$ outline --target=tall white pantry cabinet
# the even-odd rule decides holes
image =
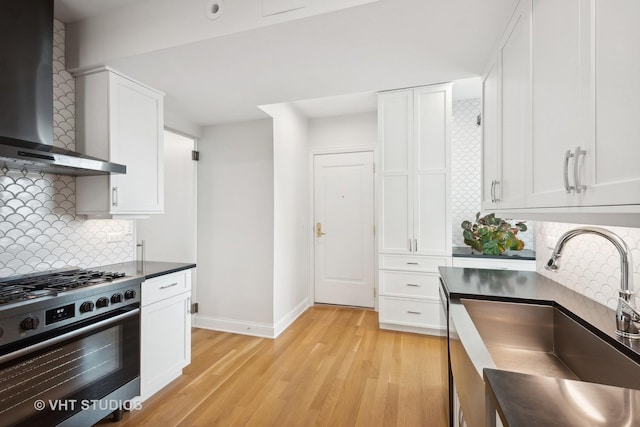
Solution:
[[[438,266],[451,266],[451,151],[452,87],[449,83],[380,93],[378,99],[379,165],[378,232],[379,304],[379,323],[381,328],[439,335],[445,326],[441,324],[440,315]]]

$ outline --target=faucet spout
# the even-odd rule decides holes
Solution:
[[[559,268],[559,261],[566,243],[574,237],[585,234],[593,234],[604,238],[613,244],[620,256],[620,286],[617,310],[616,311],[616,333],[625,338],[640,339],[640,312],[636,311],[632,298],[633,294],[633,287],[631,270],[631,266],[633,265],[631,253],[625,242],[616,234],[606,229],[595,227],[580,227],[568,231],[560,237],[545,268],[552,271],[557,271]]]
[[[567,242],[577,236],[585,234],[593,234],[604,238],[613,244],[619,253],[620,259],[621,280],[620,289],[624,291],[633,291],[632,277],[630,269],[633,264],[631,252],[625,242],[616,234],[606,229],[598,227],[580,227],[568,231],[562,235],[556,244],[551,257],[545,268],[553,271],[559,269],[559,259]]]

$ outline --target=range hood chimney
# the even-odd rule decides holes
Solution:
[[[69,175],[100,175],[112,173],[126,173],[126,167],[53,146],[53,0],[21,0],[3,2],[0,22],[0,168],[36,170],[51,173]]]

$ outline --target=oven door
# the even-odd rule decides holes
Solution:
[[[26,339],[10,345],[17,348],[2,348],[0,359],[0,425],[30,426],[39,425],[55,425],[82,411],[100,409],[95,406],[106,404],[98,401],[124,385],[139,377],[140,311],[137,307],[124,307],[118,310]]]

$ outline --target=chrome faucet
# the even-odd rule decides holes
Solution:
[[[562,235],[556,244],[551,257],[545,268],[554,272],[559,269],[558,262],[566,243],[574,237],[584,234],[594,234],[603,237],[612,243],[618,251],[620,256],[621,284],[618,293],[619,295],[616,313],[616,333],[623,337],[635,339],[640,339],[640,313],[635,309],[632,297],[633,295],[632,274],[629,267],[633,265],[631,253],[625,242],[616,234],[608,230],[597,227],[581,227],[570,230]]]

